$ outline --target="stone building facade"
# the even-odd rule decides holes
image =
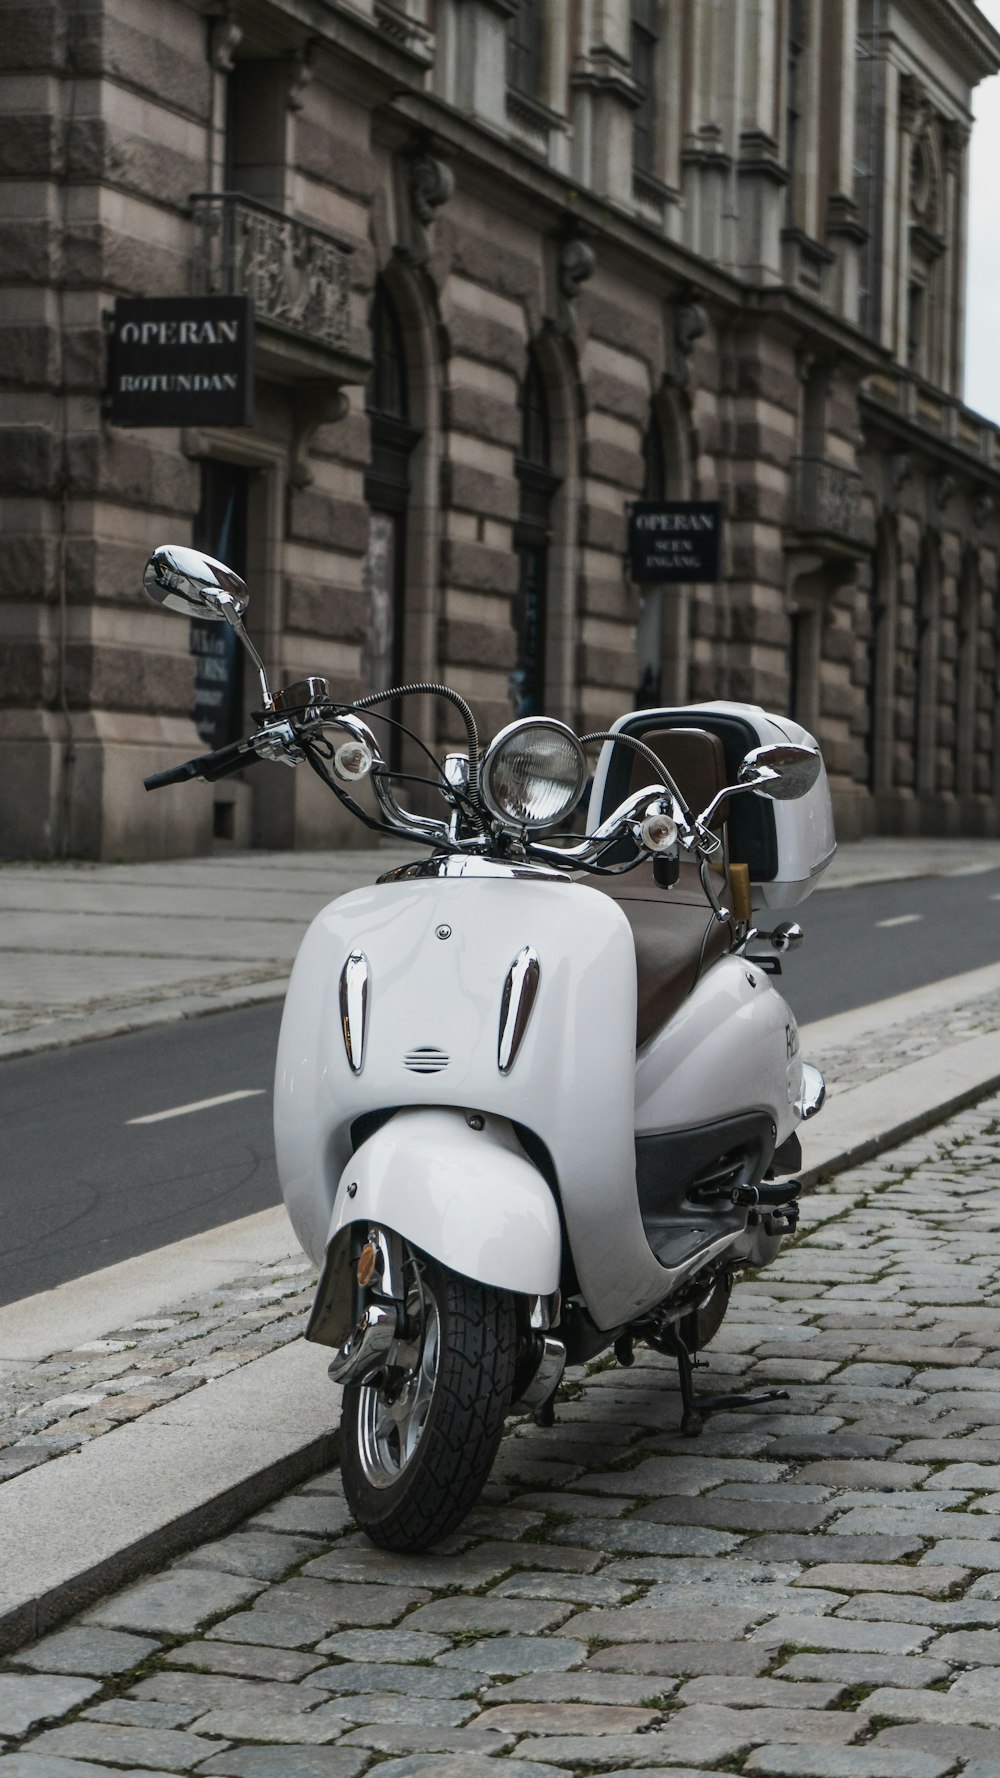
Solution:
[[[0,852],[6,856],[142,857],[235,844],[324,845],[342,834],[332,802],[305,773],[271,771],[144,796],[141,779],[248,725],[255,687],[206,634],[151,606],[138,591],[144,557],[157,542],[194,540],[244,572],[253,593],[249,627],[277,682],[322,672],[345,698],[396,680],[446,680],[466,695],[489,735],[515,712],[538,708],[593,729],[642,701],[744,699],[792,712],[822,739],[842,832],[998,832],[1000,476],[997,431],[962,403],[966,188],[972,88],[1000,65],[1000,41],[971,0],[198,0],[0,0],[0,495],[6,568],[0,588]],[[118,295],[250,294],[256,315],[254,420],[247,427],[121,428],[106,413],[109,309]],[[712,585],[639,589],[627,578],[627,505],[642,496],[720,500],[726,521],[720,578]],[[422,700],[412,721],[428,742],[440,717]]]

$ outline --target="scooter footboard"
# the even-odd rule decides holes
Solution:
[[[339,1180],[327,1245],[327,1255],[306,1337],[324,1344],[341,1345],[350,1333],[350,1284],[347,1233],[353,1223],[372,1223],[392,1230],[457,1273],[487,1285],[534,1297],[556,1291],[560,1277],[561,1233],[558,1210],[548,1183],[525,1155],[507,1119],[446,1108],[403,1110],[387,1121],[355,1152]]]

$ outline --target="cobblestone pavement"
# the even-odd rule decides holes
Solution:
[[[567,1387],[553,1432],[513,1423],[479,1511],[445,1547],[421,1559],[379,1554],[351,1529],[335,1471],[318,1477],[235,1530],[92,1608],[74,1624],[10,1658],[0,1675],[0,1778],[98,1778],[98,1774],[193,1772],[264,1778],[484,1778],[499,1755],[504,1778],[671,1771],[675,1778],[720,1771],[797,1778],[1000,1778],[1000,1199],[1000,1097],[810,1196],[804,1235],[764,1274],[741,1285],[710,1359],[713,1377],[788,1390],[789,1399],[715,1417],[699,1441],[680,1439],[672,1365],[645,1351],[631,1371],[599,1364]]]
[[[991,992],[961,1002],[946,1012],[938,1011],[933,1018],[918,1017],[883,1026],[866,1037],[855,1036],[850,1043],[829,1046],[811,1059],[818,1063],[829,1081],[841,1092],[871,1080],[874,1066],[882,1073],[889,1072],[980,1036],[1000,1030],[1000,992]]]

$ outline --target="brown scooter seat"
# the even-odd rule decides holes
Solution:
[[[691,992],[705,969],[732,946],[735,937],[732,925],[715,920],[700,883],[696,866],[682,861],[679,882],[667,891],[654,882],[652,861],[618,877],[588,877],[588,884],[611,896],[618,903],[632,928],[637,970],[637,1047],[645,1043],[671,1018]],[[727,782],[722,741],[702,730],[662,730],[641,737],[661,757],[696,815]],[[652,768],[636,754],[629,790],[633,792],[651,781]]]

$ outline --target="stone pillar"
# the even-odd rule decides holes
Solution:
[[[598,196],[630,204],[632,193],[632,116],[637,97],[631,75],[630,8],[614,0],[594,0],[590,12],[583,8],[583,35],[578,44],[571,81],[574,109],[574,133],[578,140],[574,169],[576,176]]]
[[[741,53],[733,71],[739,123],[737,172],[738,264],[740,272],[754,282],[772,284],[782,281],[781,232],[784,216],[787,173],[780,159],[782,71],[785,41],[776,0],[743,0],[737,13]]]
[[[898,158],[894,188],[894,208],[891,230],[885,238],[895,243],[895,286],[890,335],[886,341],[897,361],[905,365],[908,357],[909,284],[911,267],[909,185],[913,142],[925,113],[927,98],[924,87],[914,74],[899,74],[896,83],[898,98]]]
[[[941,366],[943,387],[960,400],[963,396],[968,206],[968,147],[970,132],[966,125],[946,120],[942,129],[946,180],[944,230],[947,243],[945,268],[944,335]],[[971,405],[976,406],[974,391]]]
[[[735,206],[732,171],[735,147],[736,74],[740,53],[740,35],[731,0],[705,0],[693,12],[688,48],[687,115],[682,143],[681,161],[684,208],[684,245],[716,263],[732,266],[735,255]],[[721,64],[726,57],[725,75]]]
[[[844,0],[836,7],[822,6],[819,45],[815,69],[817,85],[823,101],[819,155],[820,176],[816,182],[818,233],[823,234],[833,255],[830,296],[833,307],[845,320],[858,325],[861,258],[867,236],[860,224],[854,194],[854,166],[857,99],[857,0]],[[820,206],[826,205],[825,218]]]

